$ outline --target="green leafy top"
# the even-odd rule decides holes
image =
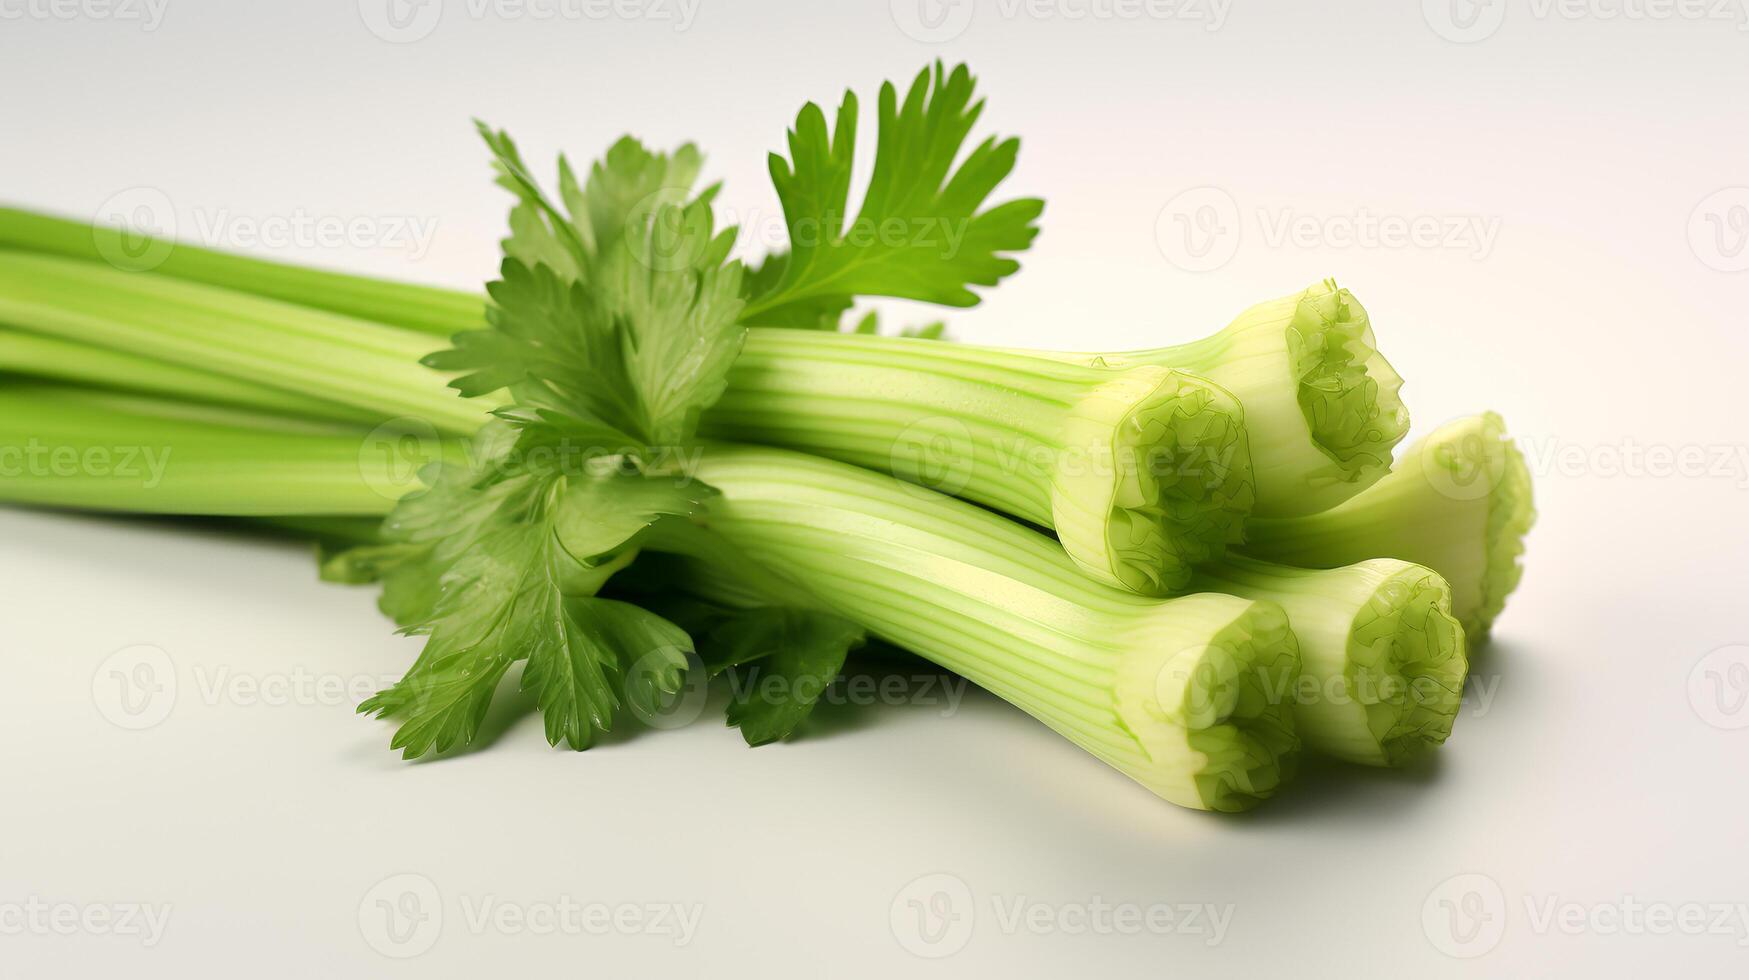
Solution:
[[[661,523],[698,519],[714,490],[669,470],[674,451],[693,442],[700,413],[719,397],[750,322],[833,328],[857,295],[902,297],[962,306],[978,301],[969,285],[992,285],[1017,267],[1009,254],[1030,244],[1041,202],[1024,200],[978,210],[1014,164],[1016,142],[988,140],[953,167],[981,107],[963,66],[948,76],[939,65],[918,77],[901,107],[891,84],[882,89],[877,163],[857,220],[845,224],[857,101],[848,94],[830,138],[818,106],[805,106],[790,139],[793,165],[774,155],[772,169],[790,229],[792,249],[749,276],[729,256],[736,230],[715,228],[712,187],[694,193],[703,158],[691,144],[663,155],[628,137],[615,143],[581,183],[561,156],[557,203],[539,187],[508,134],[480,125],[502,185],[515,196],[499,279],[489,285],[488,329],[461,333],[424,363],[458,375],[451,384],[468,397],[507,389],[510,403],[480,432],[470,466],[440,465],[426,472],[427,491],[405,499],[384,523],[380,542],[339,556],[325,567],[335,578],[383,580],[382,608],[427,646],[404,678],[359,709],[402,721],[392,743],[410,758],[472,742],[498,685],[515,663],[526,661],[521,685],[535,692],[549,741],[584,749],[624,708],[650,714],[679,689],[694,648],[688,632],[654,611],[673,604],[601,597],[611,577],[635,561],[647,530]],[[750,670],[782,691],[732,697],[730,719],[753,745],[790,736],[863,636],[861,629],[817,609],[787,608],[721,610],[705,635],[709,672]]]
[[[984,105],[973,101],[975,81],[963,64],[948,74],[940,63],[917,76],[901,104],[891,82],[881,87],[876,158],[866,195],[854,218],[847,213],[859,110],[855,94],[846,92],[829,134],[823,111],[814,103],[805,104],[789,134],[789,158],[772,153],[769,168],[782,204],[790,239],[790,252],[770,257],[750,278],[750,299],[745,316],[750,324],[835,329],[840,314],[859,296],[889,296],[963,307],[979,302],[970,285],[992,286],[1019,267],[1010,254],[1030,246],[1043,205],[1039,199],[1019,199],[984,209],[985,201],[1014,167],[1019,140],[987,138],[954,166]]]

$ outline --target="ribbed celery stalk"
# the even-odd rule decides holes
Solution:
[[[423,334],[304,308],[288,303],[159,276],[124,273],[99,264],[17,252],[0,252],[0,325],[122,351],[363,410],[366,418],[415,417],[445,433],[472,434],[493,405],[463,398],[444,387],[446,379],[418,362],[439,345]]]
[[[730,390],[705,419],[706,431],[728,438],[777,442],[896,472],[1055,529],[1069,554],[1094,577],[1140,592],[1156,595],[1183,587],[1192,565],[1217,557],[1237,538],[1251,502],[1250,459],[1240,407],[1218,386],[1156,366],[1113,371],[1032,356],[922,341],[755,328],[730,378]],[[233,392],[235,403],[270,410],[290,394],[355,410],[359,422],[411,416],[447,433],[471,433],[501,397],[460,400],[441,376],[417,363],[433,342],[422,335],[161,276],[137,275],[58,257],[0,252],[0,324],[222,375],[268,389],[266,399]],[[140,386],[120,364],[70,361],[49,373],[93,383]],[[237,385],[188,382],[195,397],[219,397]]]
[[[1439,573],[1451,584],[1453,612],[1473,644],[1484,638],[1520,579],[1524,537],[1534,523],[1531,477],[1520,452],[1509,440],[1500,416],[1490,413],[1450,422],[1410,447],[1391,474],[1351,500],[1327,512],[1290,519],[1252,521],[1245,551],[1254,556],[1301,566],[1333,568],[1381,555],[1421,564]]]
[[[1277,603],[1285,610],[1301,647],[1302,676],[1292,696],[1298,728],[1307,748],[1364,765],[1390,766],[1404,764],[1446,741],[1460,705],[1468,664],[1463,630],[1451,615],[1451,588],[1426,567],[1392,559],[1375,559],[1329,570],[1302,569],[1236,557],[1198,571],[1192,587]]]
[[[1083,570],[1107,583],[1154,596],[1183,588],[1193,565],[1219,557],[1238,536],[1251,503],[1250,466],[1242,410],[1224,390],[1199,379],[1154,366],[1112,371],[1027,355],[924,340],[774,329],[754,329],[730,373],[728,391],[704,417],[703,432],[722,439],[796,448],[892,474],[1056,530],[1066,551]]]
[[[400,495],[419,486],[413,476],[418,464],[396,456],[395,446],[346,428],[128,396],[46,386],[9,383],[0,389],[0,500],[40,506],[140,513],[222,516],[329,515],[382,515]]]
[[[784,574],[848,618],[1000,695],[1162,797],[1183,806],[1220,810],[1244,810],[1272,794],[1292,768],[1298,747],[1290,695],[1300,668],[1294,637],[1279,606],[1209,593],[1154,600],[1089,581],[1047,537],[970,504],[843,463],[776,449],[713,446],[702,456],[697,476],[723,493],[711,503],[707,524],[763,567]]]
[[[369,420],[370,414],[349,406],[308,397],[296,393],[122,351],[46,335],[0,328],[0,372],[222,405],[232,405],[297,417],[345,422]]]
[[[1403,381],[1377,349],[1367,313],[1348,291],[1326,281],[1292,295],[1252,306],[1221,331],[1198,341],[1151,350],[1123,353],[1069,355],[1081,362],[1115,366],[1160,365],[1202,376],[1230,391],[1244,407],[1251,442],[1256,485],[1256,513],[1261,516],[1289,516],[1325,510],[1360,491],[1390,470],[1392,449],[1409,430],[1409,414],[1397,394]]]
[[[108,263],[125,270],[148,271],[165,276],[219,286],[345,315],[444,336],[484,326],[484,300],[479,295],[420,285],[391,282],[241,256],[135,233],[9,208],[0,208],[0,248],[43,252],[88,261]]]

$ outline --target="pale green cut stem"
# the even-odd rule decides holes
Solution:
[[[450,446],[424,444],[413,435],[368,434],[333,426],[128,396],[46,386],[8,384],[0,388],[0,500],[15,504],[136,513],[220,516],[339,515],[373,516],[387,513],[402,494],[418,487],[417,472],[426,454],[450,455]]]
[[[1453,612],[1473,645],[1484,639],[1522,575],[1523,539],[1534,523],[1531,478],[1521,453],[1508,437],[1501,417],[1490,413],[1450,422],[1410,447],[1389,476],[1334,510],[1292,519],[1252,521],[1245,551],[1254,556],[1307,567],[1338,567],[1373,557],[1389,557],[1425,565],[1450,582]]]
[[[1331,570],[1303,569],[1236,557],[1198,571],[1194,587],[1277,603],[1285,610],[1300,644],[1303,672],[1293,697],[1298,727],[1308,749],[1369,766],[1399,766],[1417,758],[1446,741],[1460,705],[1468,664],[1463,631],[1451,614],[1450,588],[1437,574],[1424,567],[1391,559],[1374,559]]]
[[[1291,516],[1324,510],[1356,494],[1389,471],[1392,447],[1406,434],[1410,418],[1398,394],[1403,380],[1378,351],[1367,313],[1350,292],[1327,280],[1298,293],[1252,306],[1221,331],[1200,340],[1146,351],[1068,355],[1080,362],[1119,366],[1142,364],[1165,366],[1199,375],[1230,391],[1244,407],[1252,448],[1256,485],[1256,513],[1260,516]]]
[[[0,326],[7,326],[229,376],[287,392],[364,409],[383,419],[415,419],[446,433],[464,435],[477,431],[492,403],[465,399],[444,387],[447,379],[418,362],[438,344],[421,334],[161,276],[130,274],[92,263],[13,252],[0,252]]]
[[[240,291],[334,313],[446,337],[461,331],[483,328],[486,302],[481,295],[436,287],[387,281],[231,254],[124,230],[108,228],[18,209],[0,208],[0,248],[39,252],[108,265],[125,272],[146,272]]]
[[[696,476],[722,492],[711,506],[707,524],[753,561],[799,585],[832,609],[892,641],[991,690],[1171,802],[1203,809],[1243,809],[1274,793],[1297,751],[1290,704],[1268,696],[1293,682],[1299,668],[1292,634],[1278,606],[1206,593],[1166,600],[1138,596],[1088,580],[1050,539],[972,505],[852,466],[783,450],[712,445],[701,459]]]
[[[1117,372],[1022,354],[933,341],[754,327],[731,371],[725,395],[703,417],[703,431],[712,437],[798,449],[895,475],[1055,530],[1075,563],[1098,580],[1149,595],[1181,589],[1194,565],[1220,556],[1238,536],[1250,505],[1249,458],[1240,409],[1225,392],[1199,379],[1151,366]]]

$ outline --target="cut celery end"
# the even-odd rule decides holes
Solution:
[[[1285,610],[1299,641],[1304,671],[1292,696],[1301,734],[1309,750],[1370,766],[1401,766],[1443,743],[1449,735],[1461,700],[1468,662],[1463,630],[1452,616],[1450,586],[1429,568],[1391,559],[1375,559],[1331,570],[1309,570],[1235,558],[1199,573],[1196,586],[1277,603]]]
[[[1453,615],[1461,623],[1472,646],[1485,638],[1522,576],[1523,540],[1535,521],[1531,477],[1522,455],[1509,439],[1500,416],[1488,413],[1448,423],[1410,447],[1391,474],[1367,490],[1331,511],[1297,518],[1251,521],[1246,554],[1292,564],[1330,569],[1375,557],[1390,557],[1423,565],[1439,573],[1451,586]]]
[[[1226,389],[1243,405],[1251,442],[1256,493],[1255,512],[1260,516],[1291,516],[1324,510],[1356,494],[1389,471],[1392,449],[1407,432],[1410,417],[1398,394],[1403,381],[1376,347],[1367,313],[1350,292],[1327,280],[1300,292],[1252,306],[1217,333],[1197,341],[1170,347],[1124,353],[1057,355],[1085,363],[1116,367],[1146,364],[1169,367],[1199,375]]]
[[[1115,372],[1032,355],[917,340],[754,328],[722,399],[703,416],[704,432],[716,438],[798,449],[900,476],[910,482],[971,500],[1054,530],[1079,567],[1097,580],[1144,594],[1163,594],[1182,589],[1194,564],[1219,557],[1238,538],[1252,502],[1251,458],[1240,406],[1227,392],[1200,379],[1150,365]]]
[[[1046,537],[975,506],[849,465],[777,449],[712,445],[700,460],[697,475],[722,493],[712,504],[707,523],[749,557],[880,636],[959,673],[1004,698],[1167,800],[1196,809],[1241,810],[1268,798],[1292,772],[1299,744],[1289,699],[1299,669],[1297,647],[1285,615],[1273,604],[1213,594],[1154,600],[1092,582]]]
[[[1176,371],[1135,369],[1098,388],[1069,412],[1062,438],[1065,447],[1095,447],[1093,452],[1070,451],[1059,465],[1051,483],[1052,523],[1070,558],[1096,578],[1144,595],[1163,595],[1184,587],[1194,566],[1222,556],[1229,544],[1238,542],[1253,501],[1249,450],[1240,407],[1224,389]]]

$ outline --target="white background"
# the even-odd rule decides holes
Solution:
[[[1315,766],[1261,811],[1233,819],[1181,811],[1157,800],[999,701],[974,692],[946,719],[940,703],[830,712],[813,737],[752,752],[714,718],[575,754],[546,748],[537,719],[509,711],[482,752],[408,765],[386,750],[389,731],[322,686],[392,677],[417,651],[376,613],[370,593],[319,584],[302,548],[183,528],[43,514],[0,512],[0,975],[512,976],[538,970],[609,976],[1206,976],[1743,976],[1749,957],[1745,913],[1681,933],[1695,907],[1749,902],[1749,718],[1743,588],[1749,584],[1747,306],[1749,32],[1733,3],[1261,3],[792,3],[712,1],[521,7],[427,0],[397,29],[374,0],[271,5],[195,0],[0,0],[0,196],[86,218],[141,199],[168,203],[184,239],[466,288],[489,276],[505,209],[468,119],[508,127],[543,168],[560,147],[585,160],[628,129],[657,145],[698,140],[730,211],[767,237],[777,210],[763,167],[799,104],[907,76],[935,57],[971,62],[991,100],[983,129],[1025,137],[1011,192],[1045,196],[1043,232],[1020,274],[951,325],[962,340],[1091,348],[1152,346],[1209,332],[1247,304],[1335,275],[1365,302],[1417,418],[1416,431],[1485,407],[1502,411],[1536,468],[1539,511],[1524,584],[1474,668],[1471,702],[1437,761],[1407,773]],[[685,946],[647,922],[590,935],[537,934],[470,920],[488,902],[534,912],[558,903],[675,906],[701,918]],[[1211,905],[1230,918],[1218,942],[1206,919],[1169,931],[1109,936],[1011,923],[1017,905],[1071,929],[1090,905]],[[103,926],[34,927],[18,917],[41,907],[170,909],[156,943]],[[1381,217],[1483,229],[1451,244],[1352,241],[1346,230]],[[351,222],[348,241],[257,241],[250,228]],[[148,715],[117,712],[117,677],[156,663]],[[1654,936],[1627,906],[1664,908],[1677,928]],[[919,930],[919,910],[948,913],[940,943]],[[392,932],[379,900],[425,917]],[[247,687],[295,681],[289,704]],[[421,245],[390,230],[409,221],[431,230]],[[1185,245],[1183,222],[1220,233]]]

